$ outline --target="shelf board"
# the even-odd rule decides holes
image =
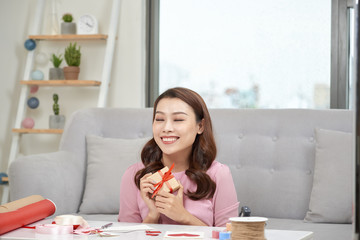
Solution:
[[[25,133],[38,134],[61,134],[63,133],[63,129],[29,129],[23,128],[17,129],[19,128],[14,128],[13,127],[12,132],[17,133],[22,133],[27,134]]]
[[[108,35],[100,34],[90,34],[88,35],[73,34],[69,35],[29,35],[29,38],[35,40],[106,40],[108,37]]]
[[[26,85],[30,85],[49,86],[97,86],[101,85],[101,82],[100,81],[88,80],[23,80],[19,82],[21,83],[19,84]]]

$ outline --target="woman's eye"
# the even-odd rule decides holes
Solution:
[[[164,119],[158,118],[156,118],[155,121],[164,121]]]
[[[184,119],[176,119],[173,121],[177,122],[184,121]]]

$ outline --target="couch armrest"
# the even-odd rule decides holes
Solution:
[[[84,178],[84,167],[79,164],[74,153],[66,151],[59,151],[59,152],[31,155],[18,158],[9,165],[9,173],[10,195],[11,201],[31,195],[38,194],[53,201],[56,205],[57,209],[55,214],[57,215],[67,213],[77,213],[80,204],[83,192]]]

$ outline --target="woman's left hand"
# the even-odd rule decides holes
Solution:
[[[184,217],[188,214],[189,214],[187,210],[184,208],[183,201],[183,187],[179,181],[179,183],[180,187],[176,196],[174,194],[163,191],[158,192],[155,199],[155,205],[159,212],[165,215],[171,219],[177,222],[182,223]]]

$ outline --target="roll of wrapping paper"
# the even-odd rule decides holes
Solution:
[[[0,213],[8,212],[16,210],[20,208],[36,202],[38,202],[45,199],[45,198],[39,195],[33,195],[28,197],[27,197],[1,205],[0,206]]]
[[[0,213],[0,235],[24,226],[35,222],[50,216],[54,214],[56,210],[55,204],[51,200],[46,199],[33,203],[23,207],[16,210],[4,213]]]

